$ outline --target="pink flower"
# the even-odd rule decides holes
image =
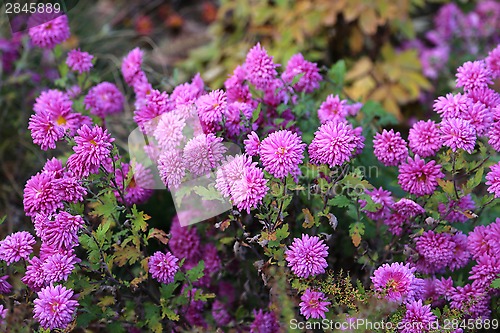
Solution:
[[[55,286],[49,285],[38,292],[38,298],[34,300],[33,318],[40,322],[41,326],[46,329],[65,329],[73,319],[78,305],[77,301],[73,299],[73,291],[60,285]]]
[[[246,72],[242,66],[237,66],[234,70],[232,75],[224,82],[227,94],[228,102],[239,102],[250,103],[252,100],[252,96],[249,89],[248,85],[244,84],[246,77]]]
[[[412,290],[412,286],[414,282],[414,268],[410,268],[409,264],[396,263],[389,264],[384,264],[376,270],[371,278],[372,282],[373,282],[375,291],[385,296],[386,299],[393,302],[401,302],[409,295]]]
[[[464,313],[466,318],[488,318],[491,312],[489,305],[491,299],[485,288],[479,288],[471,284],[467,284],[462,287],[460,286],[456,287],[451,293],[451,297],[450,308],[458,310],[463,313]]]
[[[462,87],[466,90],[469,90],[481,88],[487,88],[489,84],[492,84],[493,82],[491,78],[492,74],[491,70],[488,68],[483,60],[479,61],[473,61],[475,62],[467,61],[461,66],[457,69],[456,80],[456,87]]]
[[[170,232],[172,236],[168,244],[172,252],[176,257],[181,258],[186,258],[186,261],[199,261],[201,257],[200,236],[198,235],[196,227],[190,226],[183,227],[180,223],[177,215],[172,221]]]
[[[148,134],[152,134],[157,125],[157,123],[161,119],[157,117],[173,109],[173,106],[169,99],[168,94],[155,89],[150,92],[145,98],[144,102],[138,109],[134,111],[134,120],[139,126],[144,133]]]
[[[495,279],[497,279],[500,272],[500,258],[493,256],[489,256],[488,254],[484,254],[476,259],[477,264],[471,268],[469,279],[474,281],[474,286],[481,288],[488,288]]]
[[[471,153],[474,148],[476,141],[476,133],[473,126],[468,121],[458,118],[451,118],[443,120],[440,126],[440,131],[442,135],[443,145],[451,148],[454,152],[459,149],[463,149],[469,153]]]
[[[250,333],[275,333],[280,331],[280,327],[279,323],[276,318],[275,312],[264,312],[260,308],[258,312],[254,310],[253,313],[255,318],[250,327]]]
[[[387,218],[390,213],[390,209],[394,203],[394,200],[390,191],[385,190],[381,187],[378,189],[373,189],[372,191],[366,190],[365,191],[366,194],[370,195],[374,203],[381,205],[381,206],[377,211],[373,212],[368,211],[364,211],[369,218],[374,220],[378,220]],[[361,208],[364,208],[366,205],[366,201],[361,201]]]
[[[463,212],[467,210],[472,210],[475,208],[475,204],[470,194],[467,194],[459,199],[458,201],[450,199],[450,200],[446,205],[443,203],[439,203],[438,208],[440,214],[442,218],[450,222],[459,222],[464,223],[469,219]]]
[[[410,130],[408,138],[409,146],[414,153],[419,155],[424,158],[426,157],[433,156],[442,146],[442,142],[441,135],[437,126],[435,122],[431,120],[426,121],[420,121],[414,124]]]
[[[247,138],[244,142],[245,148],[245,152],[250,156],[255,156],[259,155],[260,144],[261,144],[260,140],[257,134],[253,131],[249,134],[248,134]]]
[[[42,266],[43,271],[45,280],[48,283],[53,283],[61,281],[66,281],[71,273],[75,269],[75,264],[79,262],[80,260],[76,258],[74,254],[70,255],[57,253],[46,258]]]
[[[42,150],[52,149],[56,149],[56,142],[60,140],[64,137],[64,129],[61,127],[56,125],[50,116],[48,112],[42,111],[32,115],[29,120],[28,128],[31,132],[31,135],[33,139],[33,143],[38,144]]]
[[[321,318],[325,319],[325,312],[329,311],[327,307],[331,303],[325,300],[325,295],[321,292],[315,292],[310,289],[306,289],[306,290],[301,297],[301,303],[299,304],[300,308],[300,313],[305,316],[306,320],[310,318],[317,319]]]
[[[488,142],[494,150],[499,151],[500,151],[500,122],[498,121],[494,123],[493,123],[491,127],[489,128],[488,135],[489,139]]]
[[[492,73],[492,77],[495,79],[500,77],[500,46],[499,44],[496,48],[489,52],[488,56],[485,60],[488,68],[491,72]]]
[[[414,160],[409,156],[407,163],[402,163],[399,167],[398,183],[399,183],[402,189],[412,194],[419,196],[431,194],[434,192],[438,185],[438,179],[444,178],[444,174],[441,171],[441,165],[437,164],[433,159],[427,163],[416,154]]]
[[[204,83],[199,74],[197,74],[193,79],[191,83],[185,83],[177,86],[173,91],[170,97],[170,100],[173,104],[174,108],[177,108],[193,104],[197,98],[201,96],[204,92]]]
[[[273,57],[268,55],[266,50],[259,43],[250,49],[246,57],[244,68],[246,72],[248,81],[252,84],[258,89],[264,90],[268,84],[273,81],[277,74],[276,68],[280,66],[273,63]]]
[[[70,37],[70,33],[67,15],[58,15],[55,13],[51,14],[44,12],[42,13],[36,13],[30,16],[28,23],[29,29],[29,35],[34,45],[42,48],[53,49],[56,45],[61,43]]]
[[[303,153],[306,146],[298,135],[288,130],[282,130],[277,132],[272,133],[261,142],[259,150],[260,158],[265,170],[275,177],[282,179],[286,177],[287,175],[292,174],[297,170],[299,164],[301,164],[304,157]]]
[[[486,175],[485,179],[487,180],[485,184],[488,185],[487,191],[494,194],[496,198],[500,197],[500,162],[490,167],[490,172]]]
[[[450,234],[446,233],[437,233],[430,230],[423,233],[416,241],[416,250],[422,258],[429,270],[422,272],[427,273],[440,272],[450,263],[453,258],[456,244],[454,243]]]
[[[485,135],[487,131],[490,127],[493,122],[493,118],[492,114],[490,110],[486,105],[479,101],[478,102],[472,103],[465,114],[463,115],[463,119],[469,122],[472,126],[476,132],[477,136],[481,136]]]
[[[3,306],[5,305],[0,305],[0,325],[4,325],[3,324],[7,316],[8,309]]]
[[[38,291],[46,285],[45,277],[45,273],[42,267],[44,262],[35,256],[28,261],[28,265],[24,277],[20,280],[34,291]]]
[[[301,238],[295,238],[291,246],[285,253],[287,262],[293,273],[299,277],[307,278],[308,277],[324,273],[325,269],[328,265],[326,258],[328,255],[328,247],[318,236],[310,236],[304,233]]]
[[[94,56],[86,52],[82,52],[78,49],[75,49],[68,52],[66,63],[73,71],[77,71],[81,74],[84,72],[89,72],[92,67],[93,67],[92,60]]]
[[[230,307],[226,304],[225,304],[218,300],[215,300],[212,306],[212,309],[211,314],[215,321],[218,326],[224,326],[228,325],[231,321],[232,319],[230,315],[227,310]]]
[[[495,222],[490,224],[487,226],[476,226],[473,231],[469,233],[467,241],[468,241],[468,248],[473,256],[474,260],[486,254],[487,255],[493,257],[500,257],[500,218],[497,218]]]
[[[438,97],[434,102],[433,107],[434,111],[440,115],[442,119],[454,118],[461,118],[467,111],[470,105],[470,100],[466,97],[468,96],[458,93],[455,95],[449,93],[444,97]]]
[[[224,119],[223,123],[229,137],[234,138],[239,136],[250,125],[250,121],[252,118],[252,114],[254,109],[251,105],[247,103],[237,102],[229,103],[224,115]]]
[[[4,260],[9,265],[22,259],[28,259],[33,250],[33,246],[36,242],[34,237],[30,233],[25,231],[20,231],[7,236],[4,240],[0,241],[0,260]]]
[[[9,277],[9,275],[5,275],[0,277],[0,293],[3,294],[7,294],[11,292],[12,287],[8,281],[7,280]]]
[[[123,59],[121,69],[123,75],[126,83],[130,86],[135,87],[138,83],[146,81],[145,75],[141,68],[143,60],[143,51],[138,48],[135,48],[126,55]]]
[[[109,82],[102,82],[96,86],[91,89],[85,97],[84,102],[85,108],[93,114],[98,116],[104,118],[108,115],[118,113],[123,110],[124,98],[123,94],[120,91],[115,85]]]
[[[389,231],[395,235],[401,235],[403,225],[417,215],[425,213],[425,211],[420,205],[413,201],[409,199],[404,198],[395,203],[392,207],[392,214],[383,222],[389,227]]]
[[[153,195],[154,179],[150,169],[146,168],[140,163],[135,163],[132,167],[127,163],[123,163],[121,169],[116,169],[116,182],[122,193],[124,195],[125,203],[130,206],[134,204],[141,204],[147,201]],[[120,203],[123,200],[118,191],[115,191],[115,195]]]
[[[406,141],[402,139],[400,133],[396,132],[392,129],[388,131],[384,129],[382,133],[377,133],[375,136],[373,141],[374,153],[378,160],[387,166],[394,166],[398,165],[405,160],[408,156],[408,151]]]
[[[327,164],[331,167],[338,166],[350,160],[357,148],[359,148],[359,136],[356,135],[350,123],[342,121],[328,121],[328,122],[320,126],[316,132],[313,140],[309,147],[309,154],[311,162],[318,165],[321,164]]]
[[[406,313],[400,324],[402,324],[403,329],[399,332],[406,333],[417,333],[426,332],[430,330],[432,324],[437,321],[437,317],[432,313],[430,305],[424,305],[421,299],[417,301],[411,301],[406,304]]]
[[[179,187],[184,177],[186,172],[186,168],[183,161],[182,156],[178,151],[174,150],[170,150],[162,153],[159,157],[158,162],[158,169],[163,183],[170,189]]]
[[[297,76],[302,75],[298,81],[293,85],[294,91],[310,93],[319,88],[319,83],[322,79],[321,75],[319,74],[319,70],[316,63],[306,61],[301,53],[299,53],[292,56],[288,62],[285,70],[282,74],[282,80],[290,85]]]
[[[198,114],[202,123],[214,125],[220,123],[227,109],[227,96],[225,92],[219,89],[211,92],[205,95],[200,96],[196,101],[196,105],[198,109]]]
[[[348,109],[346,108],[347,100],[341,100],[338,95],[332,96],[334,95],[329,95],[326,99],[320,106],[318,110],[318,116],[321,123],[323,124],[330,120],[341,121],[345,120],[348,115]]]
[[[68,158],[67,165],[68,169],[72,171],[75,176],[79,178],[85,177],[92,173],[93,174],[97,173],[101,165],[105,167],[109,166],[111,163],[110,155],[113,147],[112,143],[114,140],[106,130],[98,126],[95,126],[91,128],[85,125],[77,131],[78,135],[75,139],[76,146],[72,148],[75,153]]]
[[[222,143],[222,138],[217,137],[211,133],[209,134],[200,134],[188,141],[184,148],[183,153],[184,164],[194,175],[203,175],[209,172],[219,164],[223,157],[223,155],[226,151],[226,147]]]
[[[174,282],[174,277],[179,268],[177,261],[180,260],[169,252],[164,253],[160,251],[157,251],[150,257],[148,263],[149,271],[152,277],[158,281],[162,283],[168,284]]]

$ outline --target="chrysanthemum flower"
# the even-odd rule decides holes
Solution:
[[[42,12],[44,13],[36,13],[30,16],[28,23],[29,29],[28,33],[34,45],[42,48],[51,49],[64,41],[70,37],[70,32],[67,15],[58,15],[55,13],[49,14],[51,13]]]
[[[432,194],[438,185],[438,179],[444,178],[444,174],[441,171],[441,165],[435,163],[437,161],[432,160],[427,163],[417,155],[413,160],[410,156],[407,162],[400,165],[399,168],[398,182],[402,189],[412,194],[419,196],[430,194]]]
[[[431,230],[430,230],[423,233],[416,241],[416,249],[419,254],[430,267],[431,272],[438,272],[442,270],[450,263],[454,256],[456,244],[454,243],[450,234],[446,233],[437,233]]]
[[[319,70],[316,63],[310,62],[304,59],[303,55],[300,53],[294,55],[290,58],[288,62],[285,70],[282,74],[282,78],[286,83],[291,84],[297,75],[302,75],[299,80],[295,83],[293,87],[295,91],[302,92],[310,93],[319,88],[319,83],[322,79],[321,75],[319,74]]]
[[[493,122],[493,116],[490,110],[486,105],[481,102],[476,102],[471,104],[467,111],[463,116],[463,119],[469,122],[473,127],[476,132],[477,136],[481,136],[485,135],[487,131],[490,127]]]
[[[104,118],[108,115],[118,113],[123,110],[124,98],[123,94],[120,91],[115,85],[109,82],[102,82],[91,89],[85,97],[84,102],[85,108],[93,114],[98,116]]]
[[[181,258],[186,258],[186,261],[199,261],[201,257],[200,236],[198,235],[196,227],[192,226],[182,227],[177,216],[175,216],[172,221],[170,232],[172,236],[168,244],[172,252],[176,257]]]
[[[456,87],[462,87],[466,90],[479,89],[488,87],[488,85],[493,83],[492,78],[492,73],[483,60],[478,61],[473,61],[475,62],[467,61],[461,66],[457,69],[456,80]]]
[[[226,111],[227,107],[227,96],[224,91],[219,89],[211,92],[205,95],[200,96],[196,101],[196,105],[198,110],[198,114],[200,119],[202,123],[211,124],[217,124],[222,121],[222,118]]]
[[[230,307],[226,304],[225,304],[218,300],[215,300],[212,306],[212,310],[211,313],[214,320],[219,327],[228,325],[231,321],[232,319],[230,315],[227,310]]]
[[[488,185],[487,191],[494,194],[496,198],[500,197],[500,162],[490,167],[490,172],[485,176],[486,180],[487,180],[485,184]]]
[[[327,307],[331,303],[325,300],[325,295],[321,292],[312,291],[308,287],[301,297],[300,309],[300,313],[305,316],[306,320],[310,318],[317,319],[321,318],[325,319],[325,313],[329,311]]]
[[[145,75],[141,68],[143,60],[143,51],[137,47],[132,50],[123,58],[121,67],[121,71],[126,83],[131,87],[135,87],[138,83],[146,81]]]
[[[244,83],[246,79],[246,72],[243,66],[237,66],[234,70],[232,75],[224,82],[224,86],[226,90],[228,102],[239,102],[250,103],[252,100],[252,95],[248,86]]]
[[[20,231],[7,236],[4,240],[0,241],[0,260],[6,261],[8,266],[12,263],[17,262],[22,259],[28,259],[33,250],[33,246],[36,242],[34,237],[30,233],[25,231]]]
[[[197,98],[201,96],[204,92],[204,83],[199,74],[196,74],[191,83],[186,83],[176,86],[172,92],[170,100],[173,104],[174,109],[193,104]]]
[[[441,115],[441,119],[456,118],[461,118],[466,112],[470,105],[470,101],[467,96],[460,93],[454,95],[451,93],[449,93],[444,96],[437,97],[439,98],[434,101],[433,107],[434,111]]]
[[[468,248],[472,255],[474,259],[476,259],[484,255],[487,255],[493,257],[500,257],[500,218],[497,218],[495,222],[490,224],[487,226],[476,226],[473,231],[469,233],[467,241],[468,241]]]
[[[350,123],[342,121],[329,121],[321,126],[315,133],[314,139],[309,146],[309,154],[311,162],[315,164],[327,164],[331,167],[338,166],[350,160],[354,152],[358,147],[359,141]]]
[[[257,45],[250,49],[246,57],[244,65],[248,81],[252,84],[258,89],[264,90],[268,84],[273,81],[277,74],[276,68],[280,66],[273,63],[273,57],[268,55],[267,51],[258,43]]]
[[[261,142],[259,151],[261,160],[265,170],[267,171],[275,177],[281,179],[292,173],[302,161],[304,157],[303,153],[306,146],[298,135],[288,130],[283,130],[272,133]]]
[[[385,296],[386,299],[393,302],[401,302],[409,295],[412,290],[412,285],[415,279],[414,272],[415,269],[410,267],[409,264],[396,263],[389,264],[384,264],[376,270],[371,278],[372,282],[373,282],[375,291]]]
[[[387,166],[395,166],[399,164],[405,160],[408,156],[408,151],[406,141],[402,139],[400,133],[396,132],[392,129],[388,131],[384,129],[382,133],[377,133],[375,136],[373,141],[374,153],[378,160]]]
[[[489,129],[488,134],[488,138],[489,138],[488,142],[494,150],[499,151],[500,153],[500,121],[496,121]]]
[[[121,169],[116,170],[116,176],[115,180],[123,195],[127,205],[140,204],[145,202],[150,198],[153,193],[154,183],[154,179],[150,169],[146,168],[140,163],[135,163],[132,167],[127,163],[123,163]],[[123,200],[118,191],[115,191],[115,195],[120,203]]]
[[[0,325],[4,325],[3,324],[7,316],[7,313],[8,309],[6,307],[5,309],[3,305],[0,305]]]
[[[52,149],[56,149],[56,142],[60,140],[64,137],[64,129],[61,127],[56,125],[49,113],[45,111],[41,111],[32,115],[29,120],[28,128],[31,132],[31,135],[33,139],[33,143],[39,145],[42,150]]]
[[[185,120],[176,112],[169,112],[161,114],[158,118],[158,123],[153,133],[156,140],[157,140],[161,150],[164,151],[169,151],[178,147],[183,139],[185,139],[183,131],[186,125]]]
[[[489,306],[491,298],[487,291],[483,288],[479,288],[471,284],[467,284],[462,287],[458,285],[451,293],[450,309],[455,309],[465,314],[467,318],[489,318],[491,311],[490,306]]]
[[[468,217],[463,212],[468,210],[472,210],[475,208],[475,204],[470,194],[461,197],[458,201],[451,199],[447,204],[443,203],[439,203],[438,208],[439,213],[440,213],[442,218],[448,221],[453,223],[455,222],[459,222],[463,223],[467,221]]]
[[[145,98],[144,102],[138,109],[134,111],[134,115],[133,119],[139,126],[144,133],[149,134],[153,134],[154,130],[156,129],[157,123],[160,119],[159,116],[173,109],[173,104],[170,102],[168,94],[155,89],[153,89]]]
[[[261,309],[260,308],[258,312],[253,310],[254,320],[250,326],[250,333],[274,333],[280,331],[280,326],[278,321],[274,312],[265,312]]]
[[[42,266],[43,271],[45,280],[48,284],[62,281],[66,281],[71,273],[75,269],[75,264],[79,262],[80,260],[76,258],[72,253],[72,255],[56,253],[45,260]]]
[[[490,286],[493,281],[497,278],[500,273],[500,258],[486,254],[484,254],[476,259],[477,264],[472,267],[469,278],[470,280],[474,280],[474,285],[481,288],[486,288]]]
[[[28,265],[24,277],[20,280],[34,291],[38,291],[46,285],[44,269],[43,271],[43,261],[39,258],[35,256],[28,261]]]
[[[475,89],[467,91],[466,96],[470,99],[473,104],[479,102],[483,104],[491,113],[493,110],[500,102],[500,94],[494,90],[489,88],[485,88],[481,89]]]
[[[83,52],[78,49],[75,49],[68,52],[66,63],[73,71],[77,71],[81,74],[84,72],[89,72],[93,66],[92,62],[93,56],[87,52]]]
[[[163,183],[170,189],[174,188],[178,188],[182,181],[184,177],[186,172],[186,168],[183,161],[182,156],[178,151],[174,150],[170,150],[162,153],[159,157],[158,162],[158,169]]]
[[[174,281],[174,277],[179,268],[177,261],[180,260],[169,252],[164,253],[160,251],[157,251],[150,257],[148,263],[149,271],[152,277],[158,281],[166,284],[170,283]]]
[[[211,133],[209,134],[200,134],[188,141],[184,148],[183,153],[184,164],[188,169],[191,172],[196,175],[203,175],[209,172],[219,164],[223,157],[223,155],[227,149],[222,143],[222,138],[217,137]]]
[[[420,121],[414,124],[410,130],[408,136],[409,146],[414,153],[424,158],[426,157],[433,156],[442,146],[442,141],[440,133],[438,128],[435,122],[431,120],[426,121]]]
[[[73,291],[74,290],[68,289],[61,285],[54,286],[50,285],[38,292],[38,298],[34,300],[33,318],[37,320],[44,329],[65,329],[73,319],[78,303],[74,298]]]
[[[83,218],[79,215],[72,215],[66,211],[62,211],[57,214],[53,220],[47,217],[41,224],[40,228],[41,238],[44,243],[62,249],[70,249],[79,244],[78,237],[78,232],[84,225]]]
[[[115,140],[110,135],[107,130],[97,126],[91,128],[85,125],[77,131],[78,135],[74,138],[76,145],[73,149],[74,154],[69,157],[67,163],[68,169],[72,171],[75,176],[79,178],[85,177],[92,173],[93,174],[98,172],[101,165],[105,167],[111,164],[110,156],[113,147],[111,143]]]
[[[488,56],[485,60],[488,68],[491,72],[492,73],[492,77],[495,79],[500,77],[500,46],[499,44],[496,48],[489,52]]]
[[[394,200],[390,191],[385,190],[381,187],[378,189],[374,188],[372,191],[368,190],[364,190],[366,194],[370,195],[374,203],[382,205],[377,211],[373,212],[368,211],[364,211],[369,218],[374,220],[378,220],[387,218],[390,213],[390,209],[394,203]],[[361,208],[364,208],[366,205],[366,201],[361,201]]]
[[[228,136],[232,138],[238,137],[246,128],[250,127],[250,119],[252,119],[252,114],[254,109],[251,104],[240,102],[233,102],[228,104],[227,108],[224,115],[224,126]]]
[[[400,323],[403,328],[400,332],[405,333],[419,333],[428,331],[433,323],[437,321],[437,317],[432,313],[430,305],[424,305],[421,299],[417,301],[411,301],[406,304],[406,313]]]
[[[310,236],[304,233],[301,238],[295,238],[289,249],[285,252],[286,256],[286,260],[293,273],[299,277],[305,278],[319,274],[324,273],[325,269],[328,265],[326,258],[328,255],[328,247],[318,236]]]
[[[245,152],[250,156],[255,156],[259,155],[259,150],[261,142],[257,134],[253,131],[249,134],[248,133],[247,139],[243,142],[245,146]]]
[[[440,125],[440,131],[442,135],[443,145],[451,148],[454,152],[459,149],[463,149],[469,153],[471,153],[474,148],[476,141],[476,133],[473,126],[468,121],[458,118],[450,118],[442,121]]]
[[[401,235],[402,229],[403,224],[407,222],[411,219],[417,215],[425,213],[425,211],[420,205],[413,201],[409,199],[404,198],[395,203],[392,207],[392,214],[383,222],[389,227],[389,231],[395,235]]]
[[[64,199],[64,201],[74,203],[83,201],[84,196],[87,194],[86,188],[82,186],[80,182],[77,178],[67,175],[65,177],[53,180],[52,183],[54,189],[59,193],[59,197]]]
[[[7,294],[11,292],[12,287],[8,281],[7,280],[9,277],[9,275],[5,275],[5,276],[0,277],[0,294]]]
[[[341,121],[345,120],[348,115],[348,111],[345,107],[347,103],[346,99],[342,101],[338,95],[332,96],[334,95],[329,95],[326,99],[320,106],[318,110],[318,116],[321,123],[323,124],[330,120]]]

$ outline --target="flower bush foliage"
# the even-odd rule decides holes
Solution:
[[[158,90],[143,71],[144,55],[138,47],[122,59],[121,72],[127,87],[123,90],[118,82],[102,82],[92,66],[99,57],[78,49],[64,53],[59,43],[70,35],[67,19],[62,15],[45,35],[33,27],[29,34],[34,45],[52,50],[60,60],[58,79],[37,97],[28,127],[35,145],[53,155],[24,185],[24,211],[34,224],[1,240],[0,321],[4,326],[47,332],[82,327],[113,332],[243,331],[268,333],[289,330],[290,319],[350,321],[362,318],[393,323],[392,332],[428,332],[430,323],[438,323],[435,332],[470,332],[469,320],[487,320],[498,317],[500,258],[500,223],[495,206],[500,196],[500,162],[496,153],[499,148],[500,96],[491,86],[498,77],[499,45],[485,58],[463,63],[456,71],[456,89],[435,100],[433,120],[415,122],[408,134],[397,130],[397,118],[373,101],[350,100],[343,89],[346,67],[342,60],[325,71],[307,59],[307,54],[296,54],[286,63],[278,63],[260,43],[249,49],[245,60],[225,81],[223,89],[209,91],[199,75],[167,92]],[[185,216],[151,215],[136,206],[151,200],[156,175],[177,201],[181,185],[192,176],[202,177],[213,171],[216,179],[205,188],[193,187],[179,195],[198,194],[203,209],[210,210],[210,201],[218,193],[232,203],[233,209],[195,225],[182,226]],[[133,106],[136,125],[144,135],[156,139],[142,148],[155,163],[151,167],[131,158],[106,124],[107,118]],[[241,148],[241,153],[229,157],[224,142],[233,142]],[[370,34],[378,25],[360,20],[360,29]],[[25,309],[33,311],[23,322],[15,315]]]

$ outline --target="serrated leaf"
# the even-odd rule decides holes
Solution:
[[[338,195],[328,201],[328,204],[332,206],[341,207],[339,208],[346,207],[351,203],[351,200],[347,197],[344,195]]]
[[[305,228],[311,228],[313,227],[315,222],[314,218],[308,208],[303,208],[302,211],[304,215],[305,220],[302,225]]]
[[[167,233],[165,231],[155,228],[151,228],[148,235],[148,239],[154,238],[161,242],[161,243],[165,245],[168,244],[169,240]]]
[[[198,281],[200,279],[204,276],[204,271],[205,265],[203,260],[202,260],[198,263],[199,264],[186,272],[187,279],[192,282]]]
[[[357,223],[352,223],[349,227],[349,233],[351,237],[352,242],[355,247],[357,247],[360,245],[362,237],[364,234],[365,230],[365,226],[364,224],[360,222],[355,222]]]

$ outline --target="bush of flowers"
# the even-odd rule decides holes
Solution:
[[[500,150],[500,95],[490,87],[500,76],[500,45],[485,58],[463,63],[456,71],[456,89],[434,100],[435,118],[416,122],[407,133],[396,130],[397,120],[377,103],[348,100],[343,88],[346,67],[341,60],[325,72],[301,54],[294,54],[287,63],[280,64],[258,43],[224,83],[224,89],[209,90],[199,75],[167,92],[155,88],[143,70],[144,54],[138,47],[123,57],[120,71],[127,86],[124,90],[115,82],[101,82],[93,68],[97,57],[77,48],[65,53],[59,44],[71,36],[66,15],[28,29],[31,43],[52,53],[59,59],[57,80],[37,97],[27,128],[37,148],[52,155],[24,186],[24,211],[33,224],[0,240],[0,318],[3,328],[14,331],[67,332],[80,328],[110,332],[284,332],[294,330],[416,332],[467,332],[498,327],[500,275],[500,221],[496,204],[500,195],[500,163],[496,152]],[[143,157],[137,158],[129,138],[129,146],[113,135],[105,119],[121,112],[127,104],[134,108],[134,120],[145,144],[139,147]],[[142,209],[154,195],[168,195],[169,188],[176,208],[187,197],[199,200],[172,216],[166,206],[163,214],[152,215]],[[196,207],[209,214],[225,200],[231,208],[197,223]],[[372,328],[375,323],[385,323],[384,328]]]

